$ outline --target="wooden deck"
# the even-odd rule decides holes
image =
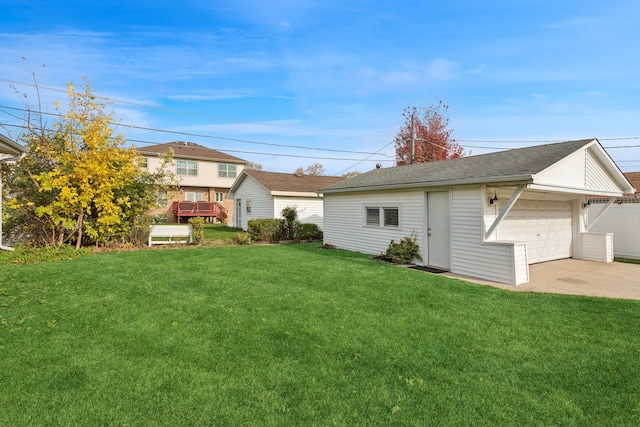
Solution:
[[[195,202],[180,201],[178,202],[173,202],[173,213],[177,223],[181,223],[181,218],[200,217],[206,218],[211,220],[215,219],[219,221],[224,221],[226,218],[226,209],[220,203],[214,202],[207,202],[203,201]]]

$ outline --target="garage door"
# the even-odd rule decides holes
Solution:
[[[572,219],[570,202],[553,201],[519,200],[515,204],[500,226],[499,239],[522,241],[527,242],[527,252],[529,264],[558,259],[570,258],[572,254]]]

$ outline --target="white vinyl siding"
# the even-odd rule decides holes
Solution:
[[[424,244],[423,229],[424,192],[420,190],[397,190],[390,192],[346,193],[332,193],[324,195],[324,242],[341,248],[371,254],[380,254],[386,250],[391,240],[398,241],[415,231],[418,243],[422,249]],[[383,206],[398,206],[400,214],[400,227],[374,227],[366,225],[366,207],[381,207]]]
[[[273,218],[273,197],[267,193],[265,188],[252,179],[245,179],[236,191],[234,196],[235,200],[240,199],[242,200],[241,224],[238,226],[244,230],[247,230],[249,220],[261,218]],[[251,212],[246,212],[246,201],[251,201]],[[237,200],[234,205],[237,207]]]
[[[582,259],[590,261],[602,262],[606,263],[614,261],[613,237],[613,233],[596,233],[590,232],[588,233],[582,233]]]
[[[540,173],[536,175],[536,183],[549,186],[566,192],[566,189],[587,189],[601,191],[608,191],[615,192],[620,190],[618,186],[602,163],[594,153],[594,146],[584,151],[580,150],[569,155],[559,162],[549,167]]]
[[[585,187],[589,189],[605,189],[609,191],[618,191],[619,189],[611,177],[606,171],[599,160],[588,150],[586,152]]]
[[[247,175],[243,179],[236,189],[233,195],[236,208],[238,199],[242,200],[242,210],[240,227],[246,230],[248,225],[248,221],[252,219],[265,218],[282,218],[282,210],[287,207],[295,206],[298,214],[298,221],[306,223],[314,223],[323,230],[323,201],[321,197],[313,196],[309,197],[301,196],[285,196],[281,195],[275,196],[261,184],[252,177]],[[251,202],[250,211],[247,211],[247,202]]]
[[[598,221],[590,228],[590,232],[603,232],[614,233],[613,240],[614,256],[625,258],[640,259],[640,203],[625,203],[620,205],[616,204],[610,207]],[[597,205],[591,204],[588,209],[588,213],[589,221],[596,217],[604,205]]]
[[[514,272],[513,284],[519,284],[529,282],[529,264],[527,256],[527,249],[526,244],[516,244],[513,246],[514,252],[513,256],[514,262]]]
[[[181,187],[203,187],[219,189],[224,188],[230,188],[235,178],[220,178],[218,175],[218,163],[214,161],[198,160],[197,165],[197,176],[185,175],[180,175],[179,183]],[[162,165],[162,159],[157,156],[150,156],[145,158],[147,159],[147,170],[152,173],[157,172]],[[239,163],[236,167],[236,173],[240,174],[245,166]],[[177,161],[187,159],[175,159],[173,163],[174,167],[177,173]]]
[[[524,250],[513,243],[499,242],[491,242],[483,243],[483,231],[481,206],[484,201],[480,199],[483,193],[479,187],[459,187],[452,190],[452,238],[451,245],[452,255],[451,272],[454,273],[502,283],[518,284],[526,282],[527,280],[522,281],[523,274],[521,266],[515,266],[516,254],[521,260],[526,258]],[[525,263],[525,268],[528,273],[528,268]]]
[[[305,223],[313,223],[322,229],[324,228],[323,215],[323,199],[319,197],[300,197],[278,196],[273,196],[274,200],[274,207],[273,218],[282,218],[281,211],[288,206],[296,206],[298,215],[298,221]]]

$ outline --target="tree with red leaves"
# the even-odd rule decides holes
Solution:
[[[430,106],[426,108],[408,107],[403,111],[404,122],[395,138],[396,156],[396,165],[400,166],[415,163],[421,163],[463,157],[465,149],[458,145],[452,135],[452,130],[447,128],[449,121],[445,114],[449,107],[440,101],[437,106]],[[414,147],[413,152],[413,159],[411,159],[411,153],[412,139]]]

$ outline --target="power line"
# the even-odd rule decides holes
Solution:
[[[224,149],[220,149],[220,151],[235,153],[262,155],[280,157],[285,157],[309,159],[344,161],[359,161],[359,163],[365,161],[386,162],[390,162],[393,160],[385,159],[370,159],[368,158],[363,160],[355,158],[344,158],[328,157],[310,156],[298,155],[283,153],[277,153],[261,152],[244,150]],[[128,142],[136,142],[146,144],[158,144],[157,142],[134,139],[127,139]],[[17,125],[5,123],[0,123],[0,126],[6,126],[24,129],[28,129],[28,127],[23,125]]]
[[[281,127],[273,123],[249,121],[242,119],[228,117],[168,108],[159,106],[116,99],[94,95],[96,99],[100,99],[110,103],[114,103],[134,106],[184,114],[218,118],[229,120],[235,120],[250,123],[258,123],[265,126],[270,126]],[[460,142],[483,143],[552,143],[565,141],[565,139],[519,140],[463,139],[455,139]],[[0,78],[4,82],[62,93],[67,93],[67,89],[61,89],[8,79]],[[632,140],[640,140],[640,136],[624,137],[598,138],[598,140],[603,141]],[[491,149],[505,149],[502,147],[463,145],[468,148]],[[268,145],[268,143],[264,143],[252,141],[229,139],[235,141]],[[635,148],[640,147],[639,144],[634,146],[627,146],[605,147],[606,148]],[[366,152],[344,151],[356,154],[372,154]],[[148,129],[141,127],[138,129],[161,131],[156,129]],[[185,134],[187,136],[201,136],[196,134],[193,135]],[[0,107],[3,108],[21,109],[10,107]],[[125,125],[134,128],[138,127],[131,125]],[[41,113],[47,114],[56,115],[51,113]],[[23,109],[21,111],[30,111]]]
[[[193,133],[180,131],[153,128],[113,122],[109,123],[118,127],[124,127],[141,130],[179,135],[184,136],[222,140],[234,142],[240,142],[250,144],[299,149],[318,151],[323,151],[340,153],[357,154],[374,155],[380,153],[375,153],[359,151],[333,149],[329,148],[319,148],[303,146],[284,144],[271,143],[219,136]],[[14,107],[4,106],[0,106],[0,109],[8,109],[26,112],[31,110]],[[58,113],[41,112],[37,114],[42,114],[61,118],[65,116]],[[380,154],[390,158],[391,156]]]
[[[343,170],[336,174],[334,174],[334,176],[341,175],[345,172],[351,169],[364,162],[365,161],[372,161],[368,159],[372,156],[369,156],[359,161],[355,164]],[[384,146],[378,150],[377,151],[377,152],[381,151],[396,141],[392,141]],[[385,161],[392,161],[390,160],[382,160]]]

